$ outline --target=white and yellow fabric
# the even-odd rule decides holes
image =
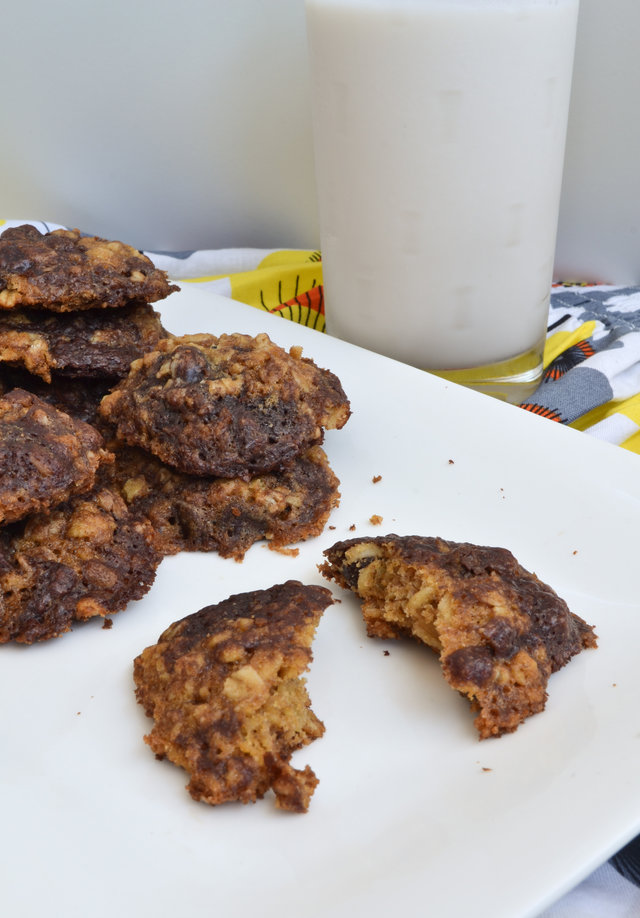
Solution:
[[[172,254],[146,252],[157,266],[167,271],[172,279],[189,282],[258,308],[323,331],[325,326],[321,257],[319,252],[302,250],[277,250],[233,249]]]
[[[545,354],[545,372],[542,384],[523,407],[554,420],[584,431],[591,435],[640,453],[640,287],[616,287],[603,285],[586,287],[567,286],[555,288],[552,294]]]

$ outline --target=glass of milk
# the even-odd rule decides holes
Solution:
[[[315,160],[327,323],[330,334],[513,402],[524,400],[540,382],[554,256],[579,0],[306,0]]]

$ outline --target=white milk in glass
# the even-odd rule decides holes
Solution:
[[[578,7],[578,0],[306,0],[307,25],[311,66],[315,156],[328,332],[419,367],[438,370],[459,369],[507,361],[535,348],[540,356],[545,331],[551,283]]]
[[[556,252],[555,274],[563,279],[616,284],[640,285],[640,119],[637,114],[640,95],[640,54],[637,49],[640,30],[640,3],[636,0],[581,0],[578,27]]]

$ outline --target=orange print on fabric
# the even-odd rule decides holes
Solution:
[[[304,293],[297,295],[286,302],[270,309],[269,311],[305,325],[320,330],[324,330],[324,298],[322,285],[316,285]]]
[[[566,374],[569,370],[578,365],[596,353],[594,348],[589,340],[585,339],[576,343],[560,354],[546,369],[544,375],[545,382],[550,382],[559,379]]]
[[[563,419],[557,410],[548,408],[535,403],[522,403],[520,407],[537,415],[563,424]]]

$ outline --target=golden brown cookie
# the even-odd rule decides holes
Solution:
[[[122,378],[127,375],[131,362],[156,346],[159,340],[167,335],[162,326],[159,315],[150,305],[143,302],[134,302],[115,310],[89,310],[59,314],[31,308],[0,311],[0,362],[22,367],[50,383],[54,373],[80,377]]]
[[[545,708],[548,677],[584,648],[597,646],[593,628],[572,612],[552,588],[522,567],[508,550],[447,541],[438,538],[389,535],[366,539],[355,539],[339,542],[324,552],[327,559],[319,568],[325,576],[357,594],[362,601],[362,612],[369,636],[383,638],[416,637],[438,653],[447,683],[471,700],[473,709],[479,711],[475,724],[482,739],[514,731],[525,718]]]
[[[276,549],[320,535],[331,511],[339,502],[338,482],[321,447],[312,447],[284,470],[261,475],[248,480],[190,476],[173,469],[141,449],[112,445],[117,459],[111,468],[113,485],[123,497],[135,518],[150,521],[156,548],[164,555],[182,551],[216,551],[222,556],[241,561],[250,545],[265,538]]]
[[[0,532],[0,643],[11,641],[28,644],[56,637],[70,629],[73,622],[116,613],[144,595],[152,585],[160,558],[151,545],[148,528],[133,520],[121,498],[106,488],[97,487],[91,494],[76,497],[47,514],[38,514]]]
[[[19,306],[36,306],[57,312],[122,306],[133,300],[153,302],[163,299],[179,287],[169,283],[164,272],[157,269],[143,253],[119,241],[110,241],[94,236],[84,236],[77,230],[58,230],[42,234],[33,226],[27,224],[6,230],[0,236],[0,309],[9,309]]]
[[[98,431],[84,422],[73,418],[31,393],[20,389],[13,389],[0,399],[0,523],[5,524],[20,519],[28,514],[46,509],[64,501],[72,495],[90,490],[93,486],[98,468],[101,463],[112,461],[113,456],[103,448],[103,439]]]
[[[309,447],[322,441],[324,428],[341,428],[350,416],[349,403],[336,376],[302,357],[300,347],[286,352],[262,333],[254,338],[243,334],[215,336],[202,334],[162,340],[156,350],[133,362],[129,375],[104,399],[100,410],[103,418],[115,426],[119,440],[149,450],[164,462],[188,474],[248,479],[286,464]]]
[[[306,586],[294,580],[268,589],[239,594],[203,609],[171,625],[154,644],[143,651],[134,662],[135,695],[155,724],[145,740],[159,758],[167,758],[187,771],[190,777],[187,788],[193,798],[214,805],[232,801],[247,803],[261,799],[270,788],[275,792],[277,807],[294,812],[305,812],[318,780],[308,765],[301,771],[290,765],[292,752],[322,735],[325,727],[312,711],[302,675],[312,660],[311,644],[323,610],[333,602],[330,591],[320,586]]]

